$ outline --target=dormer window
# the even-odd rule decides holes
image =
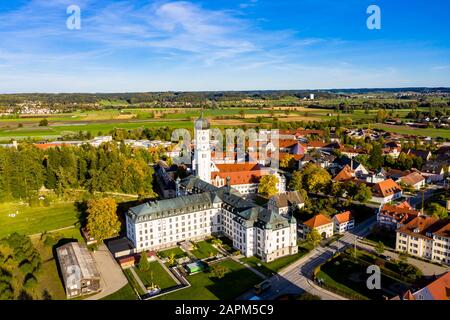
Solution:
[[[420,231],[420,229],[418,228],[416,228],[412,231],[415,233],[419,233]]]

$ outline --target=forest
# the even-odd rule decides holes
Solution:
[[[42,188],[52,190],[60,197],[71,190],[86,190],[90,192],[117,192],[130,194],[147,195],[153,194],[152,184],[153,180],[153,168],[148,164],[153,163],[160,157],[158,153],[143,149],[135,149],[125,145],[110,144],[106,143],[97,148],[87,145],[76,147],[51,148],[44,150],[39,149],[31,144],[21,144],[17,150],[13,148],[0,148],[0,202],[15,200],[31,201],[36,198]]]

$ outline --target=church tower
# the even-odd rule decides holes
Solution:
[[[210,125],[207,119],[203,118],[203,113],[202,111],[200,118],[195,121],[195,131],[194,129],[195,145],[194,156],[196,176],[206,182],[211,183],[211,158],[210,135]]]

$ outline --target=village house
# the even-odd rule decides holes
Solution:
[[[276,212],[281,215],[286,215],[292,213],[296,209],[300,209],[304,207],[305,203],[298,191],[291,191],[276,195],[270,198],[268,205],[268,209]]]
[[[406,185],[411,187],[415,190],[419,190],[424,187],[425,187],[426,181],[426,180],[420,173],[416,172],[412,172],[408,174],[399,178],[398,181]]]
[[[313,230],[317,230],[324,240],[325,239],[331,237],[334,233],[334,225],[333,220],[326,216],[322,214],[318,214],[310,219],[300,224],[299,228],[299,232],[302,238],[302,239],[306,239],[307,234]]]
[[[387,179],[387,180],[377,183],[372,187],[372,191],[373,195],[372,200],[373,202],[382,203],[387,203],[394,200],[398,199],[402,197],[402,188],[395,182],[391,179]]]
[[[355,221],[353,216],[351,212],[349,211],[345,211],[347,212],[340,213],[333,216],[334,229],[334,233],[338,233],[341,234],[349,230],[353,229],[355,225]]]
[[[439,277],[435,280],[426,286],[414,292],[410,290],[400,296],[396,296],[390,300],[436,300],[441,301],[450,300],[450,271]]]
[[[445,175],[448,174],[450,165],[448,162],[444,161],[429,161],[423,165],[421,171],[422,176],[426,178],[426,183],[433,183],[438,182],[444,180]]]
[[[381,228],[389,230],[394,231],[406,224],[416,217],[420,215],[420,212],[411,207],[409,203],[405,201],[405,202],[395,205],[388,204],[384,204],[380,210],[377,214],[377,225]]]

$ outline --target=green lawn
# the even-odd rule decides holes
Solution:
[[[401,277],[391,269],[384,271],[381,268],[381,289],[376,289],[372,290],[368,289],[366,282],[369,276],[366,272],[367,267],[374,264],[377,258],[364,252],[358,251],[357,260],[345,253],[339,255],[322,265],[316,277],[321,279],[325,285],[332,288],[339,293],[342,293],[354,299],[367,299],[382,300],[384,296],[392,297],[405,291],[411,286],[396,277]]]
[[[284,267],[289,265],[299,259],[303,256],[309,251],[305,249],[300,247],[299,246],[299,251],[297,254],[283,257],[271,262],[265,263],[267,262],[263,262],[258,258],[254,256],[247,258],[242,258],[241,261],[245,262],[252,267],[256,269],[265,275],[270,276],[274,273],[276,273]]]
[[[231,260],[226,260],[219,263],[230,270],[222,279],[215,278],[211,273],[203,272],[188,276],[187,278],[191,285],[191,287],[174,292],[157,298],[161,300],[230,300],[235,298],[251,288],[256,284],[261,282],[261,278],[254,273],[238,263]]]
[[[73,203],[59,203],[53,204],[49,207],[31,207],[25,204],[15,203],[4,203],[0,205],[0,239],[14,232],[28,235],[57,229],[73,225],[78,221],[76,208]],[[16,214],[16,217],[10,217],[9,214]]]
[[[101,299],[102,300],[137,300],[137,297],[133,289],[129,283],[122,288],[118,291],[108,296]]]
[[[218,251],[214,246],[213,248],[212,244],[206,241],[201,241],[196,243],[196,244],[198,248],[194,250],[190,251],[199,259],[204,259],[209,257],[218,253]]]
[[[148,271],[143,272],[138,269],[140,268],[134,268],[137,274],[145,286],[148,287],[153,283],[159,285],[160,289],[164,289],[172,287],[178,285],[167,272],[163,268],[158,261],[153,261],[149,263],[150,267]]]
[[[130,269],[125,269],[124,272],[124,274],[127,279],[130,286],[134,287],[141,296],[145,294],[145,293],[142,289],[137,282]]]
[[[182,250],[178,247],[176,247],[174,248],[162,251],[158,251],[158,256],[160,256],[162,258],[168,257],[172,254],[176,255],[175,256],[175,259],[183,258],[183,257],[187,256],[187,253]]]

